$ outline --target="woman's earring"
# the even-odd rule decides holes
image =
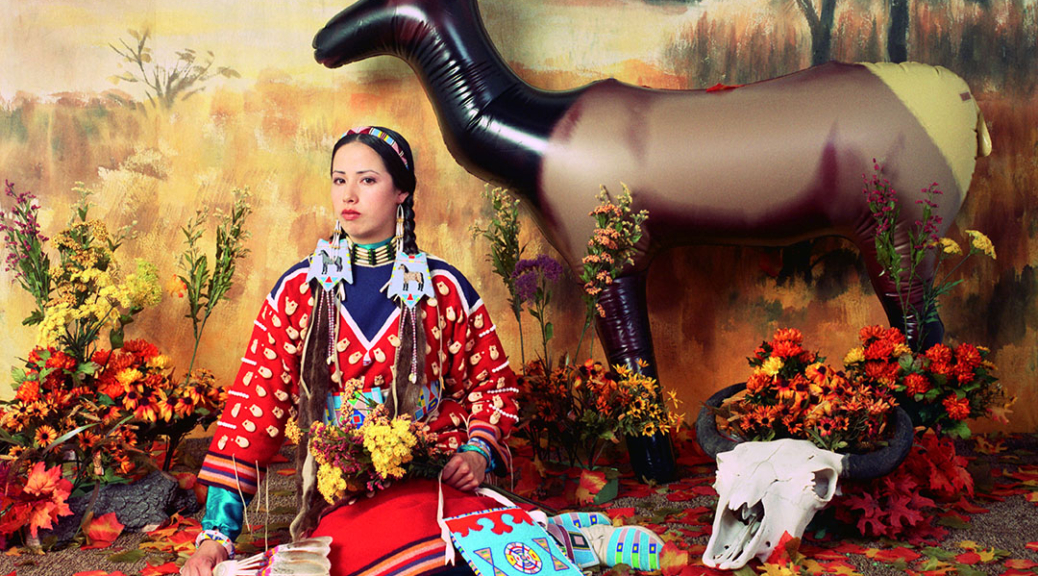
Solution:
[[[399,246],[399,251],[402,252],[404,231],[404,209],[401,202],[399,205],[398,203],[395,235],[396,235]]]

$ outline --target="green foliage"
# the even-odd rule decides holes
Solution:
[[[194,218],[181,228],[185,238],[186,250],[180,255],[178,266],[182,273],[176,277],[185,289],[189,306],[188,316],[192,321],[195,344],[188,372],[192,370],[203,331],[210,316],[219,302],[225,299],[233,283],[237,260],[244,258],[250,251],[244,246],[251,234],[245,229],[246,219],[251,212],[250,197],[247,189],[234,191],[234,199],[230,212],[225,214],[217,214],[218,222],[216,233],[215,251],[212,270],[207,256],[198,245],[209,213],[198,209]]]
[[[525,350],[522,332],[522,301],[518,298],[513,273],[526,247],[519,244],[521,225],[518,218],[520,200],[511,196],[504,188],[491,188],[488,184],[481,195],[490,201],[493,214],[489,223],[483,229],[476,223],[470,228],[474,236],[483,236],[490,244],[489,256],[493,266],[493,272],[501,278],[509,294],[509,303],[520,329],[521,359],[525,366]]]

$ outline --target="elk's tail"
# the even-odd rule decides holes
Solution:
[[[943,155],[955,178],[956,182],[964,197],[970,183],[977,158],[989,155],[992,149],[990,137],[980,109],[972,95],[967,84],[961,77],[942,67],[909,62],[900,64],[886,63],[862,63],[888,86],[919,121]]]

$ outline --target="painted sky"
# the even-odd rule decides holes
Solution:
[[[284,3],[271,0],[153,0],[149,1],[105,0],[101,1],[65,0],[48,1],[0,0],[0,79],[0,97],[9,101],[19,91],[42,95],[66,91],[100,92],[117,87],[108,79],[119,72],[120,59],[108,45],[128,36],[127,29],[152,29],[152,46],[158,61],[180,49],[213,50],[219,65],[228,65],[242,73],[242,87],[250,86],[265,68],[273,68],[289,74],[298,82],[325,86],[346,75],[362,75],[376,67],[385,70],[385,63],[369,60],[332,74],[314,62],[310,45],[314,33],[349,2],[295,0],[287,10]],[[677,30],[716,5],[715,0],[707,0],[696,6],[673,5],[651,6],[639,0],[571,0],[567,2],[525,2],[520,6],[509,0],[487,0],[480,3],[490,35],[506,60],[521,63],[528,68],[551,68],[559,62],[577,62],[589,71],[631,58],[654,63]],[[596,42],[572,44],[559,36],[596,37]],[[725,9],[748,1],[724,0]]]

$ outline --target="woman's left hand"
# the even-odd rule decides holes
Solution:
[[[481,484],[485,477],[487,463],[485,458],[478,452],[471,451],[467,452],[459,452],[452,457],[445,466],[442,473],[442,481],[446,484],[462,491],[473,491]]]

